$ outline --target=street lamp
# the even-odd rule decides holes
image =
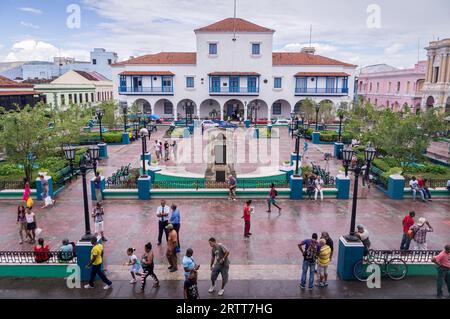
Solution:
[[[103,142],[102,127],[102,118],[104,114],[103,110],[99,108],[96,111],[96,116],[99,122],[100,132],[100,141]]]
[[[291,117],[291,123],[289,125],[291,136],[292,140],[294,137],[295,124],[296,125],[294,122],[295,118],[295,113],[293,112],[290,113]]]
[[[143,173],[142,177],[147,177],[146,171],[145,160],[145,154],[147,151],[147,147],[146,138],[149,134],[149,132],[146,128],[142,128],[139,133],[142,141],[142,159]]]
[[[317,133],[318,129],[318,116],[320,108],[320,103],[316,103],[315,105],[316,117],[316,125],[315,130]]]
[[[182,103],[183,110],[185,111],[185,122],[186,128],[188,125],[188,112],[191,116],[192,113],[192,111],[191,109],[193,106],[193,102],[189,101]]]
[[[299,172],[298,173],[299,167],[299,159],[300,143],[301,135],[302,135],[299,129],[297,129],[296,136],[295,153],[296,151],[296,161],[295,176],[298,176]]]
[[[338,110],[339,124],[338,141],[339,142],[341,142],[341,138],[342,122],[344,117],[344,113],[342,108],[339,108]]]
[[[358,162],[353,170],[355,178],[354,181],[353,195],[352,204],[352,210],[350,230],[348,235],[344,236],[345,239],[350,242],[353,241],[359,241],[359,238],[355,236],[356,211],[357,206],[358,186],[358,180],[362,170],[362,166]],[[366,163],[366,170],[365,174],[368,174],[368,169],[370,165],[370,162],[374,159],[376,151],[370,144],[364,151],[364,155]],[[347,162],[349,157],[353,156],[354,152],[353,150],[347,150],[349,149],[343,151],[344,165],[349,165],[344,163]]]
[[[124,132],[128,131],[127,130],[127,119],[128,107],[126,103],[125,103],[122,105],[122,109],[124,118]]]
[[[348,168],[352,159],[354,152],[353,150],[347,148],[342,150],[343,163],[345,170],[345,177],[349,176],[348,175]]]
[[[302,127],[302,132],[305,133],[304,125],[305,113],[303,112],[301,112],[300,115],[302,122],[301,121]]]
[[[95,236],[91,234],[90,225],[89,206],[88,201],[86,176],[87,170],[93,168],[96,173],[96,162],[99,157],[99,149],[96,145],[89,148],[89,154],[91,158],[93,166],[90,166],[84,154],[80,157],[79,168],[82,176],[83,188],[84,213],[85,225],[85,233],[80,240],[88,242]],[[63,148],[66,159],[71,163],[71,169],[73,169],[73,162],[75,159],[75,148],[72,146],[67,146]]]

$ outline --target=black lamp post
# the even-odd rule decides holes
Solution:
[[[350,149],[343,149],[342,151],[343,165],[345,169],[345,177],[349,176],[348,175],[348,168],[349,166],[354,153],[354,151]]]
[[[301,119],[302,123],[301,121],[302,127],[302,132],[304,135],[305,131],[304,124],[305,114],[306,113],[302,112],[300,114]]]
[[[344,117],[344,113],[342,109],[340,109],[342,108],[338,109],[339,124],[338,141],[339,142],[341,142],[342,122]]]
[[[352,209],[351,222],[350,227],[349,234],[343,237],[348,241],[359,241],[358,237],[355,236],[356,212],[357,205],[358,185],[358,180],[362,170],[362,165],[357,163],[356,167],[353,169],[355,177],[354,183],[352,203]],[[366,175],[367,173],[369,165],[370,167],[370,162],[374,159],[376,151],[373,147],[371,147],[369,142],[369,146],[365,149],[364,153],[366,164],[367,162],[366,169]],[[345,162],[348,162],[348,158],[353,156],[354,152],[355,151],[347,149],[343,151],[344,165],[346,165]]]
[[[187,128],[188,124],[188,112],[191,117],[192,112],[193,102],[189,101],[185,102],[184,102],[182,106],[185,112],[185,125]]]
[[[88,201],[86,176],[87,170],[93,168],[96,173],[96,162],[99,157],[99,146],[94,145],[89,148],[89,154],[93,163],[88,162],[84,155],[81,156],[79,164],[79,168],[82,176],[83,188],[84,213],[85,225],[85,234],[82,236],[81,241],[90,241],[95,236],[91,234],[90,225],[89,206]],[[71,163],[71,169],[73,169],[73,162],[75,159],[75,148],[72,146],[67,146],[63,148],[66,159]]]
[[[291,135],[291,139],[295,138],[294,137],[294,130],[296,129],[295,125],[296,127],[295,118],[295,113],[293,112],[290,113],[291,117],[291,123],[289,125]]]
[[[146,138],[149,134],[149,132],[146,128],[142,128],[139,133],[142,141],[142,159],[143,173],[142,177],[147,177],[146,171],[145,158],[145,154],[147,151],[147,145]]]
[[[320,108],[320,104],[318,103],[315,104],[316,118],[316,123],[315,130],[317,133],[318,129],[318,116]]]
[[[136,114],[137,118],[138,128],[140,127],[141,123],[141,118],[143,114],[140,112],[139,112]]]
[[[128,131],[127,130],[127,118],[128,108],[126,104],[124,104],[123,103],[122,108],[124,119],[124,132]]]
[[[296,159],[295,176],[298,176],[299,164],[299,158],[300,144],[301,134],[300,130],[297,129],[296,136],[296,143],[295,145]]]
[[[133,126],[134,136],[137,141],[138,137],[139,125],[136,123],[134,123]]]
[[[103,110],[99,108],[96,111],[96,116],[99,122],[100,132],[100,141],[103,142],[102,127],[102,118],[104,114]]]

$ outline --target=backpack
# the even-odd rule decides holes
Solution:
[[[309,243],[304,253],[304,259],[310,262],[315,262],[315,261],[317,257],[317,244]]]
[[[276,190],[274,190],[274,195],[277,196],[278,196],[278,191]]]

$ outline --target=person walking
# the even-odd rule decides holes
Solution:
[[[181,218],[180,215],[180,211],[175,204],[172,204],[171,207],[171,214],[170,218],[169,223],[173,225],[173,227],[177,234],[177,242],[176,253],[179,253],[180,251],[180,239],[179,235]]]
[[[178,145],[175,140],[174,140],[172,144],[171,144],[173,155],[173,159],[175,163],[177,160],[178,149]]]
[[[161,156],[160,151],[159,144],[157,140],[155,140],[155,143],[153,147],[154,149],[157,160],[159,161]]]
[[[159,227],[158,240],[157,246],[161,245],[162,236],[164,231],[166,237],[166,241],[168,241],[168,232],[166,228],[168,224],[169,208],[166,204],[165,200],[161,200],[161,204],[157,209],[157,216],[159,220],[158,223]]]
[[[190,271],[194,270],[198,270],[200,267],[200,265],[197,265],[193,257],[193,250],[192,248],[188,248],[184,257],[183,258],[182,263],[184,271],[184,274],[185,280],[188,279],[188,278]]]
[[[218,292],[218,295],[221,296],[224,294],[224,289],[228,281],[229,273],[229,267],[230,263],[229,258],[229,252],[227,248],[221,243],[217,243],[215,238],[211,237],[209,240],[209,244],[212,249],[212,253],[210,265],[211,273],[211,286],[207,292],[212,293],[215,291],[215,284],[219,274],[221,274],[222,279],[222,283],[221,288]]]
[[[27,226],[26,211],[24,206],[23,205],[19,205],[21,206],[18,206],[17,215],[17,220],[16,224],[18,225],[20,240],[19,244],[23,244],[23,241],[24,239],[23,235],[24,233],[26,238],[27,234]]]
[[[278,193],[273,182],[272,184],[271,182],[270,187],[269,193],[269,197],[267,200],[268,204],[268,208],[267,212],[270,213],[271,213],[271,205],[272,205],[278,208],[278,213],[281,214],[281,209],[282,209],[276,202],[276,198],[278,195]]]
[[[427,248],[426,237],[428,232],[433,232],[433,229],[429,222],[423,217],[420,217],[417,223],[410,227],[411,232],[411,236],[413,240],[414,246],[414,250],[427,250]]]
[[[184,283],[184,299],[189,300],[194,300],[199,299],[198,287],[197,282],[197,271],[192,269],[189,273],[189,274]]]
[[[29,241],[27,241],[31,244],[34,244],[35,242],[36,233],[35,232],[37,228],[37,225],[35,213],[29,208],[26,208],[26,212],[25,216],[27,224],[27,236],[29,239]]]
[[[229,197],[229,198],[227,199],[236,201],[236,194],[237,182],[236,178],[233,177],[235,176],[229,175],[228,179]]]
[[[127,262],[125,262],[124,266],[130,266],[130,273],[132,278],[129,284],[133,284],[137,282],[136,276],[137,276],[141,277],[142,275],[140,272],[140,261],[135,254],[134,255],[135,249],[131,247],[127,249],[127,254],[128,258]]]
[[[42,208],[46,208],[49,206],[54,205],[56,201],[53,199],[51,197],[49,193],[49,187],[48,182],[43,174],[42,173],[39,177],[40,179],[42,190],[41,196],[43,201],[44,201],[44,206],[42,206]]]
[[[414,221],[415,213],[414,211],[410,211],[409,214],[404,217],[402,221],[403,230],[403,234],[400,246],[400,250],[409,250],[411,239],[408,233],[410,229],[410,227],[414,225]]]
[[[250,222],[251,218],[250,217],[253,211],[253,207],[250,206],[252,202],[251,200],[247,200],[244,206],[243,211],[243,215],[244,216],[240,217],[244,219],[244,237],[251,237],[249,236],[253,234],[251,233],[250,232]]]
[[[331,261],[331,257],[332,251],[331,247],[327,244],[325,239],[321,238],[319,241],[320,249],[318,253],[317,264],[317,268],[319,276],[319,281],[318,286],[320,287],[324,287],[328,286],[328,282],[327,281],[328,275],[327,268]]]
[[[101,203],[103,199],[101,187],[101,177],[99,172],[95,172],[95,178],[93,179],[95,192],[96,200],[96,201]]]
[[[24,178],[24,191],[23,196],[22,198],[25,203],[25,205],[27,204],[28,200],[30,197],[31,192],[30,185],[27,178]]]
[[[309,270],[309,282],[308,289],[312,291],[314,284],[314,273],[316,263],[317,255],[320,250],[319,242],[317,242],[318,236],[316,233],[313,233],[311,239],[306,239],[301,242],[298,246],[304,258],[302,266],[302,270],[300,286],[301,290],[306,288],[306,282],[308,270]]]
[[[323,185],[324,183],[320,176],[317,176],[314,183],[315,188],[314,199],[315,200],[317,200],[317,196],[319,192],[320,194],[320,200],[323,201]]]
[[[151,242],[149,242],[145,245],[144,249],[144,253],[141,258],[142,273],[141,278],[141,292],[145,292],[146,280],[148,276],[150,276],[154,279],[155,283],[154,282],[153,288],[157,288],[161,285],[159,285],[159,281],[155,273],[154,272],[154,254],[152,250],[152,246]]]
[[[309,145],[307,141],[306,142],[306,138],[304,141],[303,150],[303,157],[306,158],[307,158],[307,153]]]
[[[169,144],[167,140],[164,143],[164,153],[165,161],[166,161],[170,160],[169,153]]]
[[[107,242],[107,238],[104,235],[104,210],[102,206],[101,202],[97,202],[95,206],[91,215],[94,220],[94,232],[96,237],[100,235],[103,242]]]
[[[158,145],[160,157],[161,160],[163,157],[163,153],[164,155],[163,150],[164,147],[162,141],[159,141]]]
[[[90,280],[88,284],[83,287],[87,289],[94,288],[94,284],[97,274],[101,280],[106,284],[103,289],[107,290],[112,287],[112,282],[107,278],[102,269],[103,257],[103,245],[98,243],[95,237],[91,239],[91,243],[93,246],[92,250],[91,248],[90,262],[86,265],[86,269],[91,268]]]
[[[175,272],[178,270],[177,265],[177,255],[176,249],[178,242],[177,238],[177,234],[172,224],[167,224],[166,228],[168,232],[168,240],[167,245],[166,256],[168,260],[170,266],[168,268],[171,272]]]
[[[432,258],[432,262],[438,265],[436,283],[437,281],[437,297],[440,298],[443,296],[443,288],[444,280],[446,284],[449,296],[450,298],[450,245],[446,245],[443,251],[442,251],[436,256]]]

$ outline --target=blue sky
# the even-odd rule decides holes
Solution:
[[[54,55],[69,56],[84,60],[88,59],[90,50],[95,47],[101,47],[118,53],[122,61],[130,56],[162,51],[195,51],[195,37],[192,30],[233,15],[233,0],[27,0],[1,0],[0,8],[0,61],[31,60],[51,60]],[[276,30],[274,37],[274,50],[296,51],[309,42],[309,24],[313,25],[312,41],[319,54],[360,65],[386,63],[399,67],[412,67],[417,60],[417,45],[420,38],[420,58],[425,59],[424,46],[433,39],[450,37],[450,0],[420,0],[344,0],[340,1],[326,0],[237,0],[237,16]],[[66,22],[68,17],[67,8],[71,3],[80,6],[81,19],[80,28],[68,28]],[[375,24],[379,23],[380,28],[370,28],[367,23],[368,17],[376,17]],[[371,9],[370,4],[376,4],[375,9]]]

